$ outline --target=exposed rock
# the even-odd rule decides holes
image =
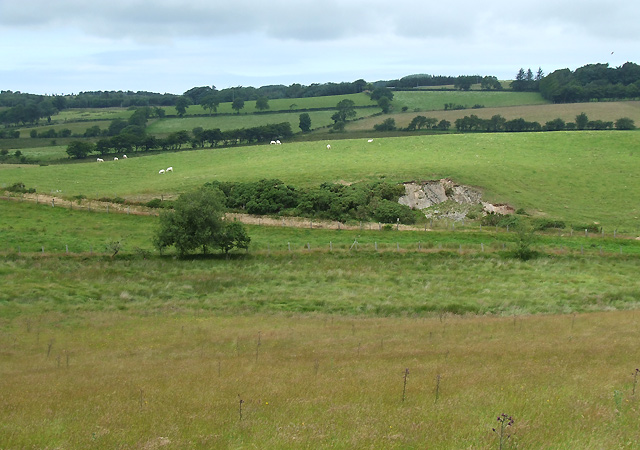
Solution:
[[[512,214],[516,211],[511,206],[504,204],[493,204],[482,201],[482,193],[478,190],[471,187],[457,184],[448,179],[417,182],[413,181],[404,183],[406,194],[399,199],[399,203],[415,209],[423,210],[432,209],[424,212],[427,217],[445,217],[461,221],[475,205],[481,205],[483,213]],[[443,207],[431,208],[435,205],[440,205]]]

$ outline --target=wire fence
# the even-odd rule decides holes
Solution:
[[[254,253],[335,252],[343,251],[356,252],[397,252],[401,253],[416,252],[429,253],[442,252],[472,254],[515,251],[517,247],[517,235],[511,227],[485,226],[476,222],[431,220],[419,226],[365,222],[345,224],[337,221],[321,221],[307,218],[254,216],[243,214],[228,214],[229,219],[238,219],[245,223],[261,226],[337,230],[384,231],[422,231],[430,237],[409,243],[404,239],[393,243],[386,237],[380,240],[356,241],[350,243],[329,241],[321,244],[314,242],[252,242],[249,251]],[[566,239],[566,245],[536,243],[531,246],[533,250],[553,254],[640,255],[640,242],[618,233],[617,229],[607,232],[602,228],[598,231],[563,229],[538,233],[539,237],[583,238],[579,244],[575,239]],[[0,241],[0,252],[6,254],[92,254],[136,253],[146,256],[159,253],[156,249],[135,247],[117,242],[101,243],[79,241],[76,236],[75,241],[58,245],[26,243],[3,247]],[[137,205],[120,204],[84,199],[73,200],[38,194],[15,194],[0,196],[4,200],[35,202],[55,208],[59,207],[96,213],[138,215],[159,215],[158,210]],[[475,236],[476,242],[438,242],[437,233],[442,231],[466,233],[474,232],[486,235],[488,241],[482,242],[483,238]]]

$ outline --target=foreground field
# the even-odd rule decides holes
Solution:
[[[297,314],[228,316],[201,311],[185,313],[169,305],[162,314],[151,312],[54,313],[31,315],[0,323],[0,392],[0,448],[112,449],[117,448],[262,448],[327,448],[478,449],[523,448],[583,449],[638,448],[640,409],[634,375],[638,366],[639,312],[497,318],[444,316],[432,318],[371,318]],[[503,413],[513,417],[513,425],[505,429],[501,448],[497,417]]]

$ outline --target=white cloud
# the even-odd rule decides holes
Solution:
[[[13,45],[0,47],[2,89],[43,92],[113,89],[151,90],[179,93],[197,85],[225,86],[348,81],[363,77],[369,81],[399,77],[413,73],[429,73],[437,75],[490,74],[502,78],[513,77],[520,67],[543,68],[547,73],[562,67],[575,68],[588,63],[607,62],[615,66],[628,61],[639,62],[640,29],[636,25],[640,4],[612,7],[593,0],[547,0],[519,4],[502,0],[483,5],[476,2],[451,3],[404,0],[395,3],[379,0],[236,0],[232,1],[122,0],[91,2],[84,0],[28,0],[16,8],[16,2],[0,0],[0,39]]]

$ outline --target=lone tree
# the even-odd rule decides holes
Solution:
[[[175,106],[177,113],[179,117],[183,117],[186,112],[187,107],[188,108],[190,103],[188,98],[184,96],[180,96],[176,101],[176,105]]]
[[[239,113],[240,115],[240,110],[244,108],[245,104],[244,100],[243,100],[240,98],[235,98],[232,103],[232,109],[236,111],[238,115]]]
[[[154,245],[161,251],[165,248],[174,245],[181,257],[200,247],[205,255],[209,247],[219,247],[227,254],[233,248],[248,248],[250,239],[240,222],[224,222],[224,194],[217,188],[205,186],[196,191],[183,194],[176,200],[173,211],[162,213],[160,217],[160,226],[154,238]]]
[[[265,96],[260,96],[256,101],[255,108],[261,111],[263,111],[269,109],[270,107],[268,103],[268,98]]]
[[[83,159],[87,157],[87,155],[95,150],[94,144],[88,142],[80,141],[73,141],[68,144],[66,152],[71,158],[79,159]],[[16,156],[19,156],[18,151],[16,151]]]
[[[344,99],[339,102],[336,106],[337,112],[332,115],[331,117],[336,123],[341,122],[345,122],[349,119],[357,115],[355,108],[355,102],[349,99]]]
[[[310,131],[311,127],[311,119],[309,114],[307,113],[301,113],[299,117],[299,127],[303,132],[307,132]]]

